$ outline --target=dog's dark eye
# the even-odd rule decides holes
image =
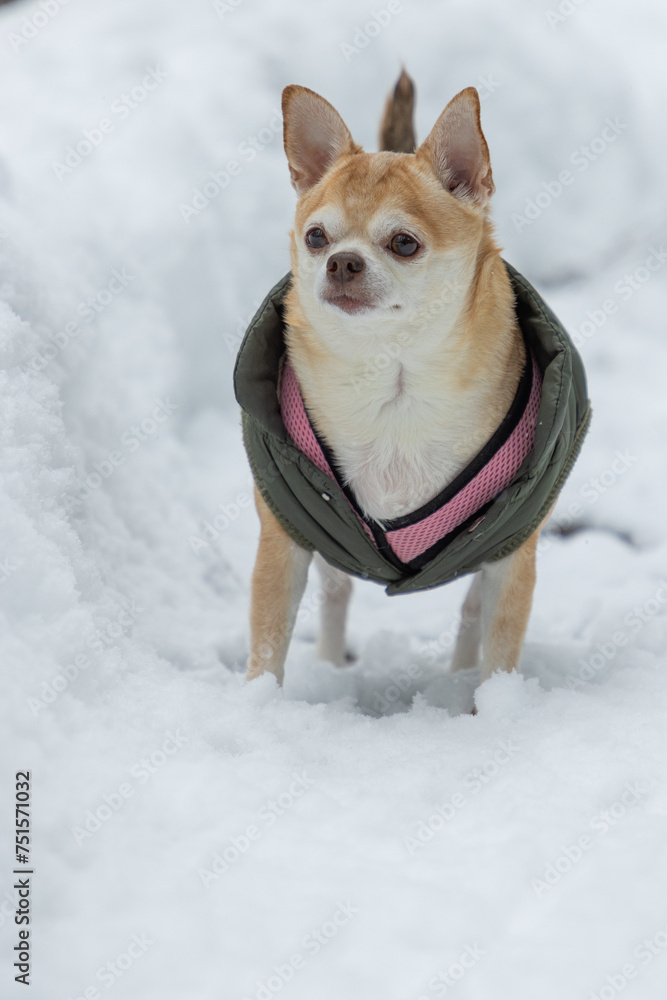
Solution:
[[[325,247],[329,242],[323,230],[316,227],[308,231],[305,238],[307,243],[311,248],[318,249]]]
[[[393,237],[390,243],[390,248],[394,254],[404,257],[412,256],[418,251],[419,245],[413,237],[405,233],[399,233]]]

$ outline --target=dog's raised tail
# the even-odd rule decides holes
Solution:
[[[413,121],[413,116],[415,89],[413,81],[403,68],[393,91],[388,98],[380,126],[379,145],[380,150],[408,153],[414,153],[416,142]]]

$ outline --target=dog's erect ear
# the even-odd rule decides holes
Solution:
[[[469,86],[453,98],[440,116],[428,137],[416,152],[417,157],[426,159],[445,188],[456,196],[482,206],[486,205],[495,189],[492,176],[488,147],[481,128],[479,95],[475,88]]]
[[[284,145],[293,186],[300,195],[316,184],[341,154],[360,152],[344,122],[332,105],[319,95],[308,89],[294,84],[283,89],[282,104],[284,124]]]

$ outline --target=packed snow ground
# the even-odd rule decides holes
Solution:
[[[458,1000],[663,1000],[667,986],[667,592],[665,335],[667,210],[664,199],[665,8],[659,2],[449,2],[271,4],[266,0],[182,4],[48,0],[2,6],[0,18],[0,299],[1,377],[0,658],[2,669],[2,842],[0,848],[0,992],[3,997],[191,1000],[418,1000],[450,995]],[[268,676],[245,686],[248,589],[258,530],[230,378],[239,337],[262,296],[287,268],[287,237],[294,201],[280,142],[279,91],[293,81],[320,91],[339,108],[357,139],[372,148],[383,100],[403,61],[417,79],[421,138],[455,91],[477,84],[497,187],[495,215],[505,255],[541,288],[582,345],[594,408],[594,425],[572,476],[541,546],[537,591],[520,676],[496,676],[477,692],[477,716],[468,715],[476,677],[446,674],[464,584],[391,601],[375,586],[356,584],[349,636],[358,661],[341,671],[316,660],[317,580],[311,581],[281,692]],[[14,774],[27,768],[32,775],[32,986],[15,983]]]

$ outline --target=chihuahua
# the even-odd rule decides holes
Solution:
[[[291,240],[292,281],[284,303],[286,358],[312,428],[361,518],[379,527],[398,524],[452,484],[493,437],[513,404],[530,358],[515,314],[513,290],[493,235],[488,208],[494,188],[488,147],[481,129],[479,95],[472,86],[451,99],[424,142],[414,150],[411,81],[403,74],[383,118],[380,153],[364,153],[333,106],[310,89],[293,85],[283,92],[284,146],[298,202]],[[538,528],[511,555],[481,564],[465,600],[451,670],[480,666],[482,682],[495,670],[512,671],[517,668],[532,601]],[[261,535],[252,581],[249,680],[269,670],[282,683],[285,658],[313,553],[294,541],[256,489]],[[346,661],[345,624],[351,584],[348,574],[315,555],[324,581],[318,656],[339,666]]]

